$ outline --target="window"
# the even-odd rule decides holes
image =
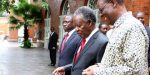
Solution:
[[[96,0],[89,0],[88,2],[88,6],[93,9],[96,9]]]
[[[70,13],[70,7],[68,1],[69,0],[65,1],[63,8],[62,15],[65,15]]]
[[[96,26],[98,27],[100,22],[99,15],[98,11],[99,11],[96,6],[96,0],[89,0],[88,3],[88,5],[86,5],[93,9],[96,16]]]

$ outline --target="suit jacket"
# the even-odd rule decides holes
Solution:
[[[49,40],[48,48],[50,51],[53,47],[57,48],[58,35],[55,31],[50,37]]]
[[[108,41],[107,37],[102,33],[98,31],[97,32],[93,34],[93,35],[86,44],[84,48],[83,49],[83,50],[80,54],[77,60],[76,59],[76,63],[72,64],[71,64],[64,66],[65,70],[67,70],[71,69],[71,75],[82,75],[82,71],[88,67],[96,63],[96,62],[100,62],[102,57],[103,57],[103,56],[105,49],[106,45]]]
[[[149,39],[149,43],[148,56],[148,67],[150,67],[150,27],[149,26],[145,26],[145,28],[147,32]]]
[[[80,41],[81,39],[79,35],[78,35],[76,31],[74,32],[73,32],[69,39],[67,41],[64,46],[64,50],[63,48],[62,52],[60,52],[58,65],[59,67],[62,66],[66,65],[71,63],[73,59],[75,53],[78,48],[79,44],[80,46]],[[60,46],[60,48],[61,48],[61,47]]]
[[[150,27],[149,26],[145,26],[145,28],[147,32],[149,39],[149,43],[150,41]],[[150,49],[150,42],[149,44],[149,51]]]

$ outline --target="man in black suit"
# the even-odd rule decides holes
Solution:
[[[63,21],[63,26],[64,30],[66,33],[66,34],[63,39],[59,50],[59,58],[58,67],[59,67],[72,63],[73,57],[74,57],[74,53],[75,53],[77,49],[80,44],[81,38],[77,33],[74,28],[75,28],[75,27],[72,22],[72,15],[65,15]],[[65,75],[70,75],[70,71],[65,71]]]
[[[94,14],[93,10],[91,8],[84,6],[83,6],[79,8],[75,11],[73,18],[73,23],[76,27],[76,30],[79,35],[82,39],[80,46],[77,51],[74,57],[74,60],[72,64],[69,64],[65,66],[61,67],[58,68],[54,70],[53,74],[59,74],[64,75],[64,71],[67,70],[71,69],[71,75],[82,75],[82,71],[89,66],[95,64],[96,62],[100,62],[102,57],[105,50],[106,45],[108,40],[106,36],[102,33],[98,31],[100,30],[95,26],[96,20],[96,16]]]
[[[55,66],[56,62],[56,57],[57,47],[58,35],[55,31],[55,28],[53,27],[51,27],[51,31],[49,41],[48,47],[50,54],[51,65],[50,63],[48,66]]]
[[[144,16],[145,16],[144,12],[138,11],[140,12],[137,12],[133,15],[140,21],[141,21],[145,28],[147,32],[149,39],[150,39],[150,29],[149,25],[145,25],[144,22]],[[149,70],[148,68],[149,71],[149,75],[150,73],[150,43],[149,44],[148,57],[148,64]],[[148,41],[150,42],[150,40]]]
[[[106,34],[109,29],[109,25],[105,24],[106,23],[101,23],[100,25],[99,23],[99,28],[100,32],[101,32],[106,35]]]

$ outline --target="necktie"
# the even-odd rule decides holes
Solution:
[[[53,32],[51,32],[50,36],[52,36]]]
[[[80,48],[76,54],[74,58],[73,62],[74,64],[77,60],[81,52],[82,52],[85,45],[86,40],[84,39],[82,39],[80,46]]]
[[[68,32],[64,37],[61,47],[61,53],[63,51],[64,47],[65,44],[69,35]]]
[[[54,33],[55,32],[51,32],[50,36],[52,36]]]

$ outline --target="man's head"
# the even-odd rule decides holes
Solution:
[[[50,28],[51,32],[54,32],[55,28],[53,27]]]
[[[133,15],[144,24],[144,12],[139,12],[141,11],[137,12]]]
[[[104,15],[101,15],[100,18],[100,22],[103,23],[107,24],[108,26],[110,24],[110,20]]]
[[[94,30],[96,21],[96,17],[92,9],[88,7],[84,6],[83,6],[79,8],[75,11],[73,18],[73,23],[76,27],[76,30],[81,37],[82,38],[87,38],[93,30]]]
[[[75,28],[75,25],[74,27],[72,20],[73,22],[72,18],[73,19],[72,15],[66,15],[65,17],[64,15],[63,23],[63,27],[65,32],[69,32]]]
[[[116,20],[125,12],[126,12],[126,9],[124,4],[124,0],[98,0],[97,3],[97,5],[99,9],[99,13],[100,15],[104,15],[108,18],[106,19],[109,19],[111,24],[113,25]]]
[[[99,25],[99,29],[102,33],[107,34],[105,33],[109,30],[109,26],[106,24],[101,24]]]

